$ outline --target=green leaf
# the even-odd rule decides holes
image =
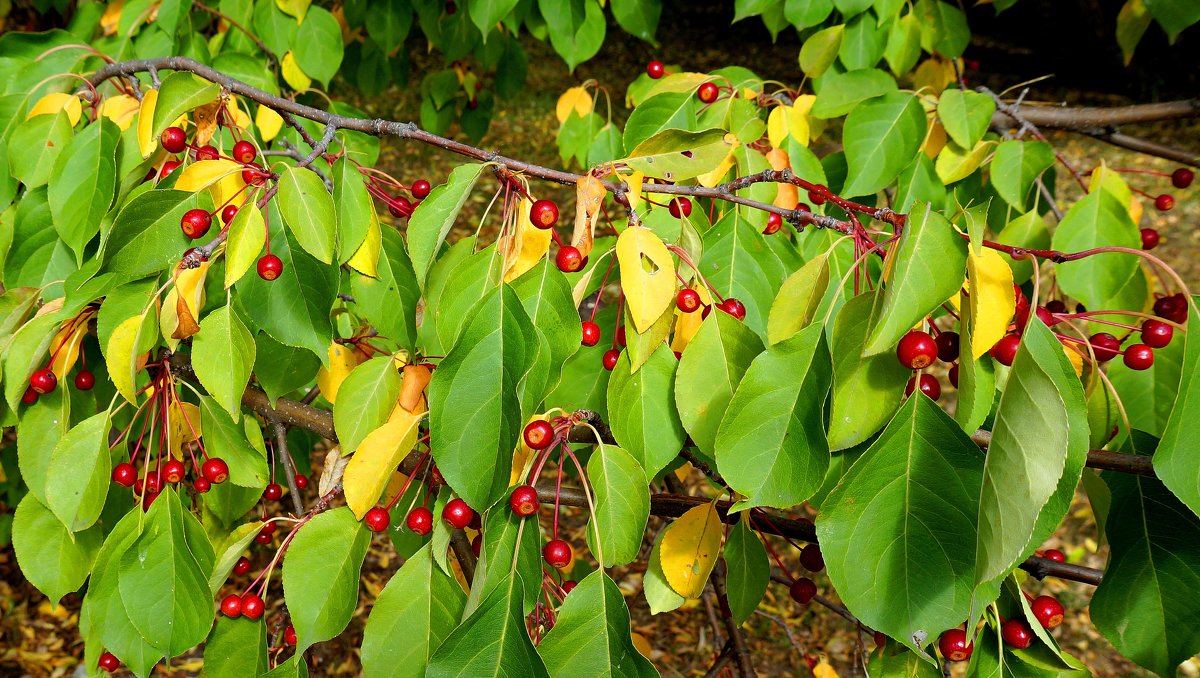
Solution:
[[[881,307],[865,348],[866,355],[875,355],[892,351],[901,338],[923,319],[960,290],[965,280],[967,243],[949,221],[927,204],[916,203],[896,245],[888,252],[890,272],[880,303]]]
[[[343,455],[353,453],[368,434],[385,423],[396,406],[401,390],[403,380],[391,356],[386,355],[371,359],[355,367],[344,380],[338,390],[339,405],[334,410],[334,423]]]
[[[1089,194],[1078,201],[1067,211],[1055,230],[1052,242],[1052,248],[1065,252],[1075,252],[1098,247],[1116,246],[1137,249],[1141,246],[1139,231],[1121,202],[1106,190],[1099,190]],[[1105,308],[1104,302],[1117,295],[1133,276],[1141,260],[1135,255],[1117,252],[1098,254],[1081,259],[1058,264],[1055,269],[1058,283],[1063,293],[1082,302],[1087,308]]]
[[[674,459],[684,444],[685,434],[674,404],[673,389],[678,362],[667,346],[661,344],[637,373],[632,373],[627,351],[622,353],[609,379],[607,395],[610,427],[618,444],[636,458],[646,472],[647,477],[654,477]]]
[[[1198,441],[1193,432],[1197,415],[1200,410],[1200,381],[1197,374],[1200,368],[1200,339],[1189,331],[1184,338],[1176,337],[1173,342],[1184,341],[1182,365],[1174,404],[1167,419],[1154,459],[1155,473],[1169,489],[1195,513],[1200,514],[1200,471],[1197,467]],[[1189,318],[1196,318],[1198,313],[1196,302],[1189,298]]]
[[[207,452],[224,460],[229,467],[229,482],[241,487],[262,489],[268,483],[269,473],[265,450],[256,448],[247,437],[246,430],[251,427],[257,428],[258,424],[252,417],[243,420],[247,428],[240,427],[214,398],[201,396],[200,401],[202,439]]]
[[[370,534],[346,506],[321,513],[302,526],[289,547],[283,562],[283,585],[288,607],[297,636],[297,655],[317,642],[330,639],[339,634],[349,622],[357,606],[360,571],[370,540]],[[337,544],[337,549],[331,549],[330,544]]]
[[[862,102],[897,91],[896,81],[885,72],[874,68],[867,68],[840,73],[830,72],[820,80],[820,89],[812,108],[812,115],[817,118],[827,119],[845,116],[857,107]]]
[[[656,46],[655,34],[659,23],[662,7],[661,0],[612,0],[610,4],[614,18],[626,32]]]
[[[996,386],[995,364],[992,358],[986,353],[977,358],[973,358],[973,353],[969,348],[972,344],[971,322],[962,322],[960,343],[963,348],[960,352],[958,363],[958,375],[957,396],[954,417],[964,431],[969,434],[973,433],[983,424],[991,410],[995,398]],[[960,314],[962,318],[971,318],[971,298],[963,294],[961,298]]]
[[[735,622],[740,625],[748,619],[763,599],[770,579],[770,565],[767,553],[761,540],[750,528],[747,520],[741,520],[731,528],[722,554],[727,566],[726,584],[728,601]]]
[[[531,322],[545,335],[550,351],[550,365],[560,366],[580,349],[581,335],[580,317],[573,300],[571,287],[566,277],[547,257],[510,284],[520,300]]]
[[[887,33],[885,28],[878,27],[874,15],[867,13],[856,16],[847,23],[845,33],[838,52],[838,57],[844,67],[850,70],[874,67],[882,57],[886,45]]]
[[[962,148],[971,148],[982,139],[989,127],[996,106],[991,96],[967,90],[951,89],[943,92],[938,100],[937,113],[949,137]]]
[[[873,325],[874,307],[883,291],[875,291],[851,298],[843,305],[834,321],[830,342],[830,351],[833,357],[833,376],[828,435],[830,451],[846,449],[866,440],[885,425],[900,404],[905,385],[912,373],[888,351],[862,358],[868,331]]]
[[[411,216],[408,227],[408,247],[417,280],[423,291],[432,264],[472,189],[486,165],[481,163],[471,163],[456,167],[450,174],[446,183],[435,187]]]
[[[198,379],[213,397],[232,417],[235,422],[239,419],[241,400],[253,368],[256,348],[253,337],[234,311],[232,305],[227,305],[207,315],[200,325],[200,332],[193,338],[192,363]]]
[[[658,672],[649,661],[641,655],[632,643],[629,610],[617,585],[602,571],[596,571],[584,578],[566,598],[559,610],[556,623],[538,646],[538,650],[551,676],[577,676],[581,667],[588,667],[588,674],[604,678],[642,676],[659,676]]]
[[[220,94],[220,85],[202,79],[188,72],[177,71],[164,78],[158,93],[153,115],[152,138],[157,141],[164,130],[175,122],[178,118],[194,109],[216,100]]]
[[[223,616],[219,616],[204,649],[204,673],[211,678],[236,678],[246,676],[259,676],[268,670],[266,624],[260,621],[242,618],[236,619]]]
[[[699,449],[710,455],[715,454],[718,427],[738,386],[754,358],[763,351],[763,345],[758,336],[741,322],[726,313],[710,313],[692,338],[679,361],[675,391],[675,403],[685,429]]]
[[[804,41],[799,54],[799,67],[810,78],[820,77],[835,61],[842,43],[845,32],[845,26],[840,24],[819,30]]]
[[[915,66],[921,54],[920,39],[920,27],[915,13],[910,12],[892,22],[884,52],[884,57],[892,74],[898,77],[905,75]]]
[[[255,521],[239,525],[228,534],[215,552],[218,556],[208,580],[210,592],[215,596],[228,579],[233,568],[262,529],[264,523]]]
[[[716,436],[716,457],[719,469],[731,487],[747,497],[735,505],[736,511],[756,506],[790,507],[803,501],[820,486],[829,463],[829,447],[825,437],[823,404],[828,394],[831,380],[830,361],[822,324],[814,324],[789,339],[774,345],[754,359],[731,400]]]
[[[573,108],[559,129],[556,136],[556,141],[561,159],[565,165],[575,158],[579,165],[585,167],[588,153],[600,131],[605,124],[605,118],[594,112],[589,112],[581,116]]]
[[[119,575],[120,597],[131,622],[148,644],[161,654],[171,656],[181,654],[205,639],[213,623],[214,605],[208,586],[208,576],[215,558],[212,547],[195,517],[183,508],[177,492],[165,491],[151,504],[140,533],[120,558]]]
[[[511,12],[518,5],[518,0],[468,0],[468,7],[470,18],[482,35],[485,43],[489,34],[495,26]]]
[[[1122,403],[1130,428],[1167,439],[1165,431],[1177,403],[1185,403],[1181,380],[1196,364],[1186,364],[1188,344],[1185,335],[1176,334],[1174,340],[1166,347],[1154,349],[1154,364],[1147,370],[1132,370],[1119,359],[1108,364],[1108,376]],[[1174,489],[1179,487],[1165,470],[1172,458],[1171,452],[1156,456],[1156,464],[1165,463],[1156,474]],[[1120,416],[1113,405],[1111,415],[1114,420],[1102,430],[1103,437],[1094,445],[1099,448],[1108,441],[1112,426],[1118,423]],[[1186,417],[1187,405],[1178,411],[1176,426]],[[1160,445],[1159,450],[1166,450],[1165,445]],[[1186,504],[1190,501],[1181,494]],[[1096,391],[1107,391],[1098,387]],[[1112,399],[1109,394],[1104,400]]]
[[[979,529],[976,582],[984,583],[1006,574],[1025,550],[1034,530],[1039,513],[1055,492],[1071,454],[1087,447],[1088,429],[1082,387],[1059,342],[1039,319],[1030,318],[997,409],[991,442],[986,458],[978,515]]]
[[[332,261],[336,238],[336,218],[333,198],[318,175],[309,168],[289,167],[283,171],[279,181],[279,190],[276,203],[285,222],[302,248],[318,260],[327,264]]]
[[[371,2],[366,4],[366,19],[364,23],[368,34],[384,51],[389,53],[394,49],[402,44],[409,33],[413,22],[413,12],[410,4],[401,2]],[[473,8],[471,14],[475,13]]]
[[[587,463],[588,478],[595,495],[595,512],[589,524],[587,535],[589,545],[604,568],[629,563],[637,558],[648,520],[650,508],[649,482],[645,472],[634,457],[621,448],[600,443],[598,450],[593,453]]]
[[[1122,7],[1117,16],[1116,25],[1116,40],[1121,49],[1125,66],[1129,65],[1137,45],[1150,25],[1153,18],[1147,10],[1144,0],[1127,0]]]
[[[457,581],[444,573],[436,566],[428,548],[422,548],[390,579],[376,600],[364,629],[362,644],[362,668],[365,676],[424,676],[427,660],[458,624],[465,602],[465,595]]]
[[[657,94],[640,103],[631,113],[624,129],[623,139],[625,148],[631,149],[665,129],[690,129],[696,122],[699,111],[698,100],[693,90],[689,89],[681,92],[669,91]]]
[[[116,186],[116,152],[121,133],[120,128],[103,116],[71,140],[56,162],[49,180],[48,199],[56,231],[75,253],[79,264],[83,261],[84,247],[99,230],[101,221],[112,203]]]
[[[103,237],[100,272],[116,272],[122,281],[134,280],[169,269],[178,262],[191,241],[182,232],[180,225],[183,214],[193,208],[207,208],[212,204],[206,192],[193,193],[167,189],[146,191],[126,202],[114,219],[112,228]]]
[[[109,413],[104,411],[85,420],[69,430],[54,447],[46,471],[53,481],[46,484],[46,505],[71,532],[82,531],[96,523],[104,506],[111,480],[111,457],[109,453]]]
[[[501,585],[494,589],[477,609],[447,636],[430,658],[425,675],[431,678],[452,677],[467,675],[508,675],[535,678],[548,676],[545,665],[532,643],[526,630],[522,604],[522,589],[521,576],[514,572]]]
[[[373,278],[356,272],[351,273],[350,280],[356,310],[384,336],[402,347],[410,348],[416,343],[416,308],[421,295],[412,265],[400,234],[392,228],[384,228],[382,232],[382,247],[377,269],[377,277]]]
[[[95,527],[73,534],[65,528],[61,521],[30,492],[21,501],[16,509],[12,524],[12,544],[21,573],[55,605],[64,595],[78,590],[90,572],[103,540],[102,529]]]
[[[917,153],[926,134],[926,118],[919,100],[909,93],[893,92],[864,102],[855,107],[847,117],[844,129],[843,140],[849,173],[841,193],[847,197],[871,195],[891,184]]]
[[[1110,555],[1102,582],[1096,589],[1090,607],[1090,615],[1096,626],[1121,654],[1162,676],[1174,675],[1177,666],[1200,650],[1200,630],[1190,621],[1197,606],[1196,591],[1200,590],[1200,520],[1155,478],[1107,472],[1102,476],[1112,492],[1112,505],[1106,524]]]
[[[306,75],[327,85],[338,72],[344,55],[341,25],[331,12],[321,7],[314,6],[309,8],[298,28],[294,42],[299,48],[292,51],[297,63]]]
[[[731,210],[703,235],[703,257],[699,265],[701,274],[722,294],[737,298],[747,307],[744,323],[762,337],[766,335],[767,317],[777,291],[786,274],[783,265],[768,244],[760,229],[755,228],[738,210]]]
[[[1174,43],[1180,32],[1200,21],[1200,7],[1185,0],[1144,0],[1146,8],[1167,33],[1170,43]]]
[[[920,22],[922,37],[922,47],[929,52],[935,52],[946,58],[957,58],[961,56],[970,40],[970,33],[965,15],[958,7],[939,0],[918,0],[913,8]]]
[[[975,570],[976,518],[979,500],[975,491],[982,479],[983,457],[974,443],[931,399],[918,395],[910,397],[881,435],[851,467],[823,504],[816,528],[830,578],[848,608],[867,624],[928,658],[923,647],[945,630],[962,623],[970,610]],[[872,582],[889,581],[887,595]]]
[[[606,20],[598,2],[591,0],[537,0],[538,6],[549,30],[551,45],[567,64],[572,72],[577,65],[595,56],[603,43],[606,31]]]
[[[1041,141],[1026,141],[1010,140],[1002,142],[997,146],[990,165],[992,185],[1003,200],[1015,208],[1022,211],[1028,209],[1030,196],[1035,182],[1055,161],[1053,149],[1048,143]]]
[[[455,345],[440,363],[429,385],[431,438],[438,441],[433,452],[439,468],[449,484],[472,507],[482,511],[501,497],[508,485],[512,456],[524,423],[517,388],[535,356],[537,336],[514,290],[509,285],[502,285],[480,300]]]
[[[352,257],[366,237],[372,219],[376,218],[371,197],[367,190],[363,176],[349,158],[343,157],[333,164],[332,172],[334,185],[332,199],[335,207],[338,259],[340,263],[344,263]]]
[[[642,172],[647,176],[672,181],[681,181],[711,172],[727,157],[733,146],[725,140],[727,132],[722,129],[710,129],[698,132],[693,132],[667,128],[638,144],[624,161],[632,170]]]
[[[14,128],[7,142],[8,154],[8,172],[30,190],[47,184],[52,175],[58,159],[71,140],[72,127],[65,111],[61,111],[56,114],[43,114],[22,122]]]
[[[266,239],[266,226],[262,212],[255,204],[248,204],[241,207],[228,227],[228,234],[225,255],[225,273],[224,284],[226,288],[230,287],[244,276],[256,262],[262,252]]]
[[[812,258],[785,280],[772,304],[768,318],[767,333],[769,344],[776,344],[793,336],[813,321],[828,288],[830,275],[829,256],[827,252]]]
[[[1023,248],[1040,249],[1049,249],[1051,244],[1051,236],[1045,220],[1035,209],[1010,221],[995,237],[996,242]],[[1021,285],[1032,278],[1034,261],[1033,257],[1024,257],[1020,259],[1014,259],[1002,251],[1001,255],[1013,270],[1014,283]],[[995,180],[995,175],[993,169],[993,185]]]
[[[905,678],[939,678],[943,675],[940,670],[936,668],[902,645],[894,643],[888,643],[882,650],[871,653],[867,670],[870,675]]]
[[[47,505],[48,475],[52,452],[70,428],[70,398],[65,389],[58,389],[42,396],[32,405],[25,407],[17,423],[18,464],[21,478],[30,491],[43,505]]]

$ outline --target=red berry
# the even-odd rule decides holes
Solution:
[[[807,570],[813,572],[819,572],[823,570],[825,566],[822,553],[819,546],[815,543],[806,545],[801,551],[799,558],[800,564]]]
[[[170,484],[177,484],[182,480],[186,473],[186,468],[182,461],[174,459],[170,459],[161,466],[162,477]]]
[[[951,331],[944,331],[939,333],[935,340],[938,358],[944,362],[952,362],[957,359],[960,353],[960,337],[959,333]]]
[[[163,180],[182,164],[176,160],[169,160],[164,163],[160,169],[158,176],[159,181]]]
[[[217,160],[220,156],[216,148],[213,145],[210,144],[199,147],[196,151],[196,160]]]
[[[599,326],[594,322],[585,320],[582,324],[582,332],[581,345],[590,347],[594,346],[599,342],[601,333]]]
[[[1171,210],[1175,204],[1175,199],[1169,194],[1161,194],[1155,198],[1155,202],[1154,203],[1157,210],[1163,212]]]
[[[160,492],[161,488],[161,472],[155,472],[146,476],[143,485],[145,493],[150,494],[156,494]]]
[[[1052,629],[1058,626],[1064,621],[1065,611],[1061,603],[1051,596],[1043,595],[1034,599],[1031,603],[1031,611],[1043,628],[1048,629]]]
[[[603,367],[610,371],[614,369],[618,361],[620,352],[616,349],[610,349],[604,353],[602,360]]]
[[[813,203],[813,205],[818,206],[822,205],[827,202],[827,198],[825,196],[823,191],[811,190],[807,195],[809,202]],[[821,189],[828,190],[822,185]]]
[[[282,496],[282,485],[271,481],[266,487],[263,492],[263,499],[269,501],[274,501],[280,499]]]
[[[270,175],[259,168],[249,169],[242,170],[241,175],[243,182],[249,185],[258,186],[264,184]]]
[[[1187,317],[1189,304],[1185,295],[1179,292],[1178,294],[1162,297],[1156,300],[1153,307],[1154,314],[1177,323],[1184,323]]]
[[[1006,366],[1011,366],[1015,358],[1020,342],[1020,337],[1014,334],[1010,334],[1003,337],[990,349],[989,354],[998,362]]]
[[[570,563],[572,559],[572,550],[570,546],[566,541],[559,539],[555,539],[546,543],[543,549],[543,557],[546,562],[553,567],[560,569],[567,567]]]
[[[121,462],[114,467],[111,476],[114,483],[126,487],[132,487],[137,479],[137,472],[134,466],[127,462]]]
[[[957,363],[952,365],[948,372],[948,380],[954,388],[958,388],[959,380],[959,367]]]
[[[795,580],[790,587],[789,592],[792,599],[797,603],[807,605],[817,593],[817,588],[814,582],[810,579],[806,577],[802,577]]]
[[[285,629],[283,634],[284,642],[289,646],[295,647],[297,640],[297,636],[293,625],[289,624]]]
[[[471,548],[474,556],[477,558],[480,556],[482,548],[482,533],[478,533],[471,541]]]
[[[577,582],[573,580],[568,580],[562,584],[561,588],[564,594],[564,596],[568,594],[576,588]]]
[[[268,544],[273,540],[273,536],[276,528],[274,523],[265,523],[255,538],[256,543],[263,544],[263,545]]]
[[[465,529],[471,522],[476,513],[460,498],[455,498],[448,502],[443,509],[442,514],[442,519],[448,523],[452,528],[459,529]]]
[[[930,365],[938,356],[939,348],[932,336],[925,332],[917,330],[913,330],[905,334],[897,344],[896,353],[899,362],[910,369],[921,369]]]
[[[57,378],[54,372],[47,368],[36,370],[30,377],[30,387],[38,394],[43,395],[54,391],[57,385]]]
[[[422,536],[429,534],[433,527],[433,518],[432,513],[429,509],[422,506],[413,508],[406,518],[406,524],[409,529],[416,534]]]
[[[883,633],[879,631],[875,631],[873,636],[873,640],[876,647],[881,647],[885,645],[887,640],[887,636]]]
[[[1152,228],[1140,228],[1141,245],[1143,250],[1149,250],[1153,249],[1160,243],[1160,236],[1158,231]]]
[[[29,387],[24,392],[21,399],[22,403],[29,405],[33,404],[38,401],[39,395],[32,387]]]
[[[1035,311],[1035,313],[1039,320],[1048,327],[1052,327],[1059,322],[1046,307],[1038,306]]]
[[[116,671],[120,666],[120,662],[118,658],[110,652],[106,651],[100,655],[98,662],[98,667],[103,670],[110,672]]]
[[[744,320],[746,316],[746,308],[742,302],[732,297],[728,297],[722,302],[717,305],[717,307],[740,321]]]
[[[302,474],[296,474],[294,481],[297,489],[302,490],[306,489],[309,483],[308,477]]]
[[[222,600],[220,605],[221,613],[230,618],[236,618],[242,615],[242,598],[236,594],[230,594]]]
[[[965,631],[961,629],[955,628],[943,632],[939,638],[938,648],[943,657],[952,662],[961,662],[969,659],[973,651],[973,643],[968,642]]]
[[[193,240],[204,236],[208,231],[212,224],[212,215],[203,209],[191,209],[184,214],[181,220],[181,226],[183,233]]]
[[[87,391],[92,389],[95,384],[95,377],[93,373],[85,369],[84,369],[76,374],[74,381],[75,386],[78,390]]]
[[[1061,550],[1055,549],[1047,549],[1042,553],[1042,557],[1057,562],[1062,563],[1066,561],[1065,555]]]
[[[651,60],[646,67],[646,72],[649,77],[653,79],[657,79],[662,78],[665,73],[665,67],[664,63],[658,60]]]
[[[251,142],[243,140],[234,144],[232,151],[232,157],[236,160],[242,163],[250,163],[254,161],[257,155],[257,150]]]
[[[542,420],[536,420],[529,423],[523,430],[523,438],[526,445],[532,449],[537,450],[543,450],[549,447],[553,443],[555,435],[553,427],[549,422]]]
[[[626,338],[626,331],[624,325],[616,327],[615,337],[616,341],[619,346],[624,347],[627,345]]]
[[[426,179],[419,179],[412,184],[410,191],[413,197],[419,200],[423,199],[431,192],[431,185]]]
[[[237,205],[230,204],[225,206],[220,213],[221,222],[227,225],[230,224],[236,215],[239,209]]]
[[[668,208],[669,212],[674,218],[679,219],[689,217],[692,211],[692,203],[688,198],[682,197],[678,197],[672,199],[668,204]]]
[[[776,213],[770,213],[768,216],[766,226],[762,232],[766,235],[772,235],[778,232],[782,227],[782,217]]]
[[[211,481],[201,476],[194,479],[193,484],[193,489],[198,493],[207,493],[211,488]]]
[[[258,260],[256,267],[259,277],[267,281],[272,281],[278,278],[281,274],[283,270],[283,264],[280,258],[273,254],[266,254]]]
[[[1175,170],[1171,175],[1172,185],[1178,189],[1184,189],[1190,186],[1194,179],[1194,173],[1190,168],[1182,167]]]
[[[1092,346],[1097,361],[1102,362],[1106,362],[1117,356],[1120,351],[1120,341],[1112,334],[1101,332],[1091,336],[1089,340]]]
[[[559,210],[557,204],[551,200],[547,199],[539,199],[532,204],[530,211],[530,220],[533,225],[540,229],[545,230],[553,228],[559,217]]]
[[[379,506],[375,506],[368,510],[364,517],[364,523],[371,532],[382,532],[387,529],[390,521],[390,516],[387,510]]]
[[[1027,649],[1032,643],[1033,637],[1033,633],[1027,622],[1021,619],[1009,619],[1003,623],[1001,630],[1001,634],[1005,644],[1018,649]]]
[[[1048,302],[1045,307],[1051,314],[1062,314],[1067,312],[1066,304],[1063,301],[1055,299]]]
[[[187,139],[185,131],[181,128],[176,126],[172,126],[164,130],[160,136],[160,142],[165,150],[171,153],[181,153],[186,147]]]
[[[1153,348],[1162,348],[1168,345],[1171,341],[1173,337],[1174,327],[1161,321],[1153,319],[1148,319],[1143,322],[1141,329],[1142,342],[1147,345]]]
[[[265,605],[263,599],[256,594],[248,592],[242,596],[241,603],[241,609],[242,613],[247,619],[254,620],[261,618],[265,610]]]
[[[940,385],[936,377],[930,374],[921,374],[919,377],[919,386],[921,393],[936,401],[940,397],[941,391]],[[918,375],[913,375],[908,381],[905,390],[905,395],[911,395],[917,384],[918,379]]]
[[[1124,364],[1131,369],[1139,371],[1148,369],[1153,365],[1154,359],[1154,351],[1150,346],[1143,344],[1134,344],[1126,348],[1124,352],[1123,359]]]
[[[577,272],[583,268],[584,264],[583,258],[579,250],[573,246],[563,246],[558,251],[556,255],[556,264],[559,269],[564,272],[569,273]]]
[[[413,212],[413,206],[409,200],[401,196],[396,196],[389,205],[389,211],[392,216],[396,218],[409,218]]]
[[[719,93],[719,88],[715,83],[707,82],[699,86],[697,90],[697,96],[704,104],[711,104],[717,100]]]
[[[535,488],[529,485],[521,485],[514,489],[510,497],[510,508],[517,516],[526,517],[536,514],[539,508],[538,496]]]
[[[229,470],[228,466],[224,460],[218,457],[210,457],[202,466],[202,475],[213,484],[219,484],[225,481],[229,475]]]
[[[689,288],[684,288],[679,291],[676,298],[676,306],[682,312],[687,313],[691,313],[699,309],[702,304],[701,298],[699,294],[696,290]]]
[[[243,556],[238,559],[233,568],[233,574],[239,576],[243,575],[250,571],[251,567],[251,562],[247,557]]]

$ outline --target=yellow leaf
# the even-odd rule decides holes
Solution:
[[[255,125],[258,130],[260,139],[265,143],[269,142],[275,138],[280,132],[284,123],[282,116],[272,109],[266,106],[259,106],[255,119]]]
[[[404,364],[403,360],[398,353],[394,360],[402,370],[402,387],[397,406],[409,412],[417,412],[421,405],[422,399],[432,375],[430,368],[420,364]]]
[[[354,451],[344,471],[343,482],[347,504],[360,520],[378,501],[392,474],[400,462],[416,445],[418,424],[424,415],[424,411],[416,413],[402,412],[398,417],[394,412],[390,420],[367,435]]]
[[[380,255],[382,242],[382,232],[373,204],[370,208],[370,222],[368,226],[368,230],[363,242],[347,262],[350,267],[362,274],[373,278],[378,277],[378,263]]]
[[[660,546],[660,561],[668,584],[678,593],[687,598],[699,598],[720,552],[723,532],[721,521],[713,505],[706,503],[689,510],[667,527]]]
[[[980,141],[971,149],[963,149],[951,140],[943,148],[938,155],[935,165],[935,170],[941,180],[947,185],[965,178],[971,174],[979,167],[995,145],[994,141]]]
[[[928,121],[927,134],[922,144],[921,149],[929,159],[936,159],[947,142],[947,135],[941,122],[935,118]]]
[[[304,19],[308,9],[311,4],[311,0],[275,0],[277,7],[283,12],[296,18],[298,24]]]
[[[701,326],[703,321],[703,315],[700,311],[685,313],[677,311],[677,316],[674,334],[671,344],[671,349],[676,352],[682,352]],[[707,288],[702,285],[693,284],[693,288],[699,293],[702,303],[706,305],[712,302],[711,296]]]
[[[630,208],[636,211],[640,205],[642,188],[645,177],[644,172],[638,171],[634,171],[629,176],[624,179],[629,189],[626,194],[626,198]]]
[[[246,105],[238,97],[230,97],[226,106],[226,113],[232,117],[232,126],[244,130],[248,129],[251,123],[251,119],[247,109],[243,107]]]
[[[109,339],[105,356],[110,378],[119,393],[132,404],[136,404],[136,373],[144,364],[144,360],[136,352],[146,314],[144,313],[127,319],[118,325]]]
[[[142,104],[134,97],[122,94],[105,98],[100,108],[100,114],[114,123],[123,131],[129,128]]]
[[[312,81],[310,77],[306,75],[296,62],[293,52],[289,50],[281,59],[281,72],[285,80],[289,86],[296,90],[305,90],[311,87]]]
[[[1080,352],[1081,350],[1073,345],[1063,344],[1063,348],[1072,366],[1077,377],[1081,377],[1083,372],[1083,357]]]
[[[256,204],[248,204],[241,207],[235,217],[229,225],[229,229],[225,254],[225,268],[224,287],[229,288],[246,274],[255,263],[266,240],[264,218]]]
[[[956,81],[956,75],[954,66],[952,62],[938,57],[930,57],[919,65],[913,75],[914,83],[914,89],[918,91],[927,90],[932,94],[939,95],[945,90],[948,85]]]
[[[202,435],[200,409],[195,405],[178,401],[173,401],[168,410],[168,452],[178,458],[183,458],[183,444],[196,441]]]
[[[63,326],[54,337],[50,344],[50,350],[53,356],[50,367],[59,382],[63,382],[78,360],[83,338],[88,333],[89,320],[96,314],[92,311],[84,311],[81,316]]]
[[[194,126],[192,144],[200,146],[208,144],[216,133],[218,128],[217,123],[218,114],[222,106],[222,101],[218,99],[193,109],[191,116]]]
[[[638,333],[644,333],[660,318],[672,302],[675,294],[675,270],[671,254],[656,234],[647,228],[631,227],[623,231],[618,238],[616,249],[621,276],[621,282],[630,314]]]
[[[827,658],[823,655],[822,655],[817,665],[811,669],[813,678],[839,678],[839,675],[833,667],[828,662]]]
[[[544,230],[534,227],[528,219],[532,203],[526,198],[521,198],[516,207],[516,217],[512,223],[516,233],[509,239],[510,249],[506,254],[506,270],[504,276],[504,282],[510,282],[531,269],[547,254],[552,238],[552,232],[549,228]]]
[[[66,111],[70,123],[73,127],[79,122],[82,112],[82,106],[79,98],[74,95],[63,93],[50,93],[41,98],[30,110],[26,118],[27,120],[39,115],[50,114],[56,114],[62,111]]]
[[[631,635],[632,644],[644,658],[650,659],[653,651],[651,645],[644,635],[637,632],[632,632]]]
[[[144,159],[150,157],[158,147],[158,139],[153,134],[153,119],[158,90],[149,90],[144,93],[140,109],[137,126],[137,137],[140,151]]]
[[[235,174],[239,175],[243,168],[242,165],[232,160],[222,159],[214,160],[201,160],[190,163],[183,170],[176,182],[174,189],[189,192],[196,192],[209,187],[226,177]],[[216,205],[222,205],[219,201]]]
[[[815,99],[815,95],[803,95],[796,98],[791,107],[785,108],[785,113],[788,130],[788,135],[801,145],[807,147],[814,136],[809,115]]]
[[[968,253],[968,281],[971,298],[971,307],[972,356],[977,358],[983,355],[1003,337],[1013,317],[1015,309],[1015,300],[1013,292],[1013,273],[1007,262],[994,250],[984,248],[978,255],[970,249]]]
[[[799,201],[798,187],[789,183],[779,183],[777,187],[777,193],[772,205],[789,209],[795,209]],[[790,158],[787,152],[780,148],[773,148],[764,155],[773,170],[781,170],[790,168]]]
[[[116,0],[107,5],[100,19],[100,24],[102,35],[107,36],[111,36],[116,34],[119,28],[120,17],[126,0]]]
[[[363,362],[362,354],[351,347],[334,342],[330,346],[328,350],[328,366],[322,365],[317,374],[317,381],[321,394],[331,403],[335,403],[338,389],[341,383],[354,367]]]
[[[175,284],[165,299],[160,315],[160,326],[169,346],[173,349],[178,345],[178,341],[195,335],[199,331],[198,318],[199,312],[204,306],[206,298],[204,283],[212,262],[205,261],[198,268],[177,270]]]
[[[1135,225],[1139,224],[1143,214],[1144,208],[1141,200],[1136,195],[1131,195],[1130,202],[1128,209],[1131,219]]]
[[[705,187],[710,188],[714,187],[721,182],[725,175],[733,165],[735,161],[735,151],[741,145],[738,141],[730,150],[726,156],[714,169],[709,172],[696,177],[697,183]]]
[[[247,185],[242,178],[241,172],[237,171],[223,176],[209,186],[209,192],[214,204],[220,208],[228,204],[240,204],[245,201],[246,194],[242,189]]]
[[[577,179],[577,211],[573,235],[571,244],[578,249],[583,257],[587,257],[590,253],[593,245],[595,227],[603,201],[607,191],[601,181],[589,173]]]
[[[779,148],[789,135],[788,123],[785,112],[786,105],[780,105],[773,108],[768,115],[767,124],[767,133],[769,142],[772,147]]]

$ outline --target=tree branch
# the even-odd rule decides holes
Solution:
[[[467,538],[463,529],[453,529],[451,532],[450,543],[468,585],[472,584],[474,578],[476,563],[476,559],[470,542]]]
[[[301,496],[295,480],[296,470],[288,448],[287,439],[287,426],[276,419],[269,418],[275,439],[275,447],[276,455],[284,467],[286,479],[296,516],[304,515],[304,508]]]
[[[1082,129],[1200,117],[1200,97],[1176,101],[1115,107],[1080,107],[1021,105],[1016,108],[1020,118],[1040,127],[1073,131]],[[1020,122],[1008,114],[998,110],[992,117],[993,126],[1013,128],[1020,127]]]

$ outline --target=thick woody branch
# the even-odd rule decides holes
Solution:
[[[1020,118],[1039,127],[1072,131],[1090,128],[1118,126],[1128,124],[1156,122],[1200,117],[1200,97],[1184,100],[1116,107],[1081,107],[1021,105],[1016,108]],[[992,124],[998,127],[1017,128],[1022,124],[1009,114],[999,111],[993,115]]]

